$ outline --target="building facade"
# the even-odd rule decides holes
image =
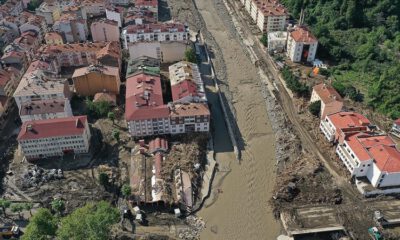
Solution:
[[[287,54],[289,58],[290,58],[292,62],[311,62],[315,60],[315,58],[318,46],[318,41],[314,35],[307,28],[303,26],[297,26],[289,33],[287,45]]]
[[[340,95],[333,87],[323,83],[320,84],[316,85],[313,88],[312,95],[310,101],[312,103],[318,101],[322,102],[321,103],[320,114],[321,119],[324,119],[327,115],[339,112],[342,110],[343,106],[343,100]]]
[[[118,95],[119,93],[121,83],[120,81],[119,68],[101,65],[92,65],[90,66],[76,69],[72,77],[74,84],[75,91],[78,95],[83,96],[93,96],[97,93],[102,92],[112,93]]]
[[[21,150],[27,160],[34,160],[48,157],[61,156],[65,154],[72,153],[77,154],[89,152],[91,134],[86,116],[76,116],[74,117],[51,119],[35,121],[28,121],[23,124],[17,139],[21,148]]]
[[[59,33],[63,36],[64,41],[67,43],[73,43],[86,41],[89,33],[86,20],[84,19],[79,19],[76,14],[63,14],[60,18],[60,19],[55,22],[53,26],[53,30]]]
[[[91,30],[92,38],[94,42],[107,42],[114,41],[119,42],[120,40],[120,33],[118,25],[118,22],[112,20],[102,19],[104,20],[97,21],[92,23],[91,28],[90,26]]]

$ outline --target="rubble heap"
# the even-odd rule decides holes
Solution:
[[[41,186],[44,183],[46,183],[50,181],[63,178],[63,171],[60,169],[44,169],[39,167],[35,165],[31,166],[29,166],[26,172],[22,174],[21,179],[22,188],[28,188]]]
[[[200,239],[200,235],[201,231],[205,228],[205,223],[202,219],[192,215],[186,218],[185,223],[190,227],[181,230],[178,232],[178,236],[180,239],[191,240]]]

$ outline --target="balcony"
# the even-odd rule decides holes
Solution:
[[[320,128],[322,132],[330,143],[331,142],[334,140],[335,133],[334,130],[331,129],[326,121],[322,120],[320,123]]]
[[[339,144],[336,150],[336,154],[337,153],[339,157],[353,176],[354,173],[354,169],[357,168],[357,164],[354,160],[346,150],[343,146],[344,145]]]

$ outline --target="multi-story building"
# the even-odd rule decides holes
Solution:
[[[99,63],[109,66],[121,66],[121,50],[119,45],[117,42],[113,42],[105,43],[101,42],[99,43],[85,43],[73,44],[53,45],[43,46],[39,51],[41,56],[51,57],[55,57],[59,65],[63,67],[71,67],[86,66],[93,65]]]
[[[28,121],[23,123],[22,127],[17,139],[21,148],[21,150],[28,161],[49,157],[61,156],[72,153],[77,154],[89,152],[91,134],[86,116],[74,116],[76,117],[61,118],[32,121]]]
[[[154,13],[155,19],[158,19],[158,0],[135,0],[135,7],[141,9],[145,9],[149,10]]]
[[[38,38],[39,36],[40,41],[42,41],[47,31],[47,24],[45,19],[43,16],[33,15],[29,17],[26,22],[20,25],[19,28],[20,32],[23,33],[29,31],[34,31],[38,33]]]
[[[7,0],[6,2],[1,5],[0,6],[0,17],[4,17],[8,15],[17,16],[21,13],[22,13],[24,8],[23,3],[23,1],[19,0]]]
[[[106,5],[108,1],[98,0],[83,0],[78,3],[78,5],[84,6],[86,13],[90,16],[98,16],[106,13]]]
[[[56,99],[54,100],[41,100],[23,103],[19,112],[20,117],[22,122],[42,120],[48,119],[63,118],[71,117],[73,116],[71,107],[69,99],[60,100]]]
[[[157,23],[158,21],[156,17],[157,17],[153,12],[147,9],[139,8],[134,7],[136,8],[130,8],[124,18],[124,21],[127,26],[132,25],[148,24],[153,23]]]
[[[364,133],[356,133],[348,135],[343,141],[340,141],[337,147],[336,152],[353,177],[366,177],[374,187],[387,187],[400,186],[400,154],[394,142],[389,136]]]
[[[130,1],[131,0],[110,0],[109,3],[114,5],[118,5],[125,6],[129,5]]]
[[[282,52],[285,50],[287,41],[287,32],[283,31],[277,31],[273,32],[269,32],[268,35],[268,40],[267,47],[269,52],[275,52],[273,51]]]
[[[122,31],[122,35],[124,42],[124,47],[128,48],[129,45],[133,43],[146,41],[153,42],[176,41],[182,41],[187,42],[189,35],[189,31],[187,27],[183,24],[179,23],[158,23],[154,24],[132,25],[127,27]]]
[[[210,112],[207,103],[191,103],[189,104],[171,104],[170,107],[171,112],[170,113],[170,133],[173,134],[189,133],[194,132],[208,132],[210,128],[209,129],[210,117]]]
[[[327,115],[325,118],[321,120],[320,124],[320,128],[322,132],[325,136],[329,142],[333,142],[336,143],[344,139],[346,135],[351,134],[357,132],[368,132],[372,131],[377,130],[366,117],[358,113],[354,112],[339,112],[333,114]]]
[[[120,81],[119,68],[101,65],[92,65],[90,66],[76,69],[72,77],[74,84],[75,91],[78,95],[83,96],[93,96],[97,93],[102,92],[112,93],[118,95],[119,93],[121,83]]]
[[[61,15],[61,9],[58,3],[48,3],[47,1],[43,1],[39,7],[35,10],[36,15],[44,17],[47,24],[48,25],[53,25],[55,21],[59,20],[59,19]]]
[[[321,102],[320,115],[321,119],[323,119],[328,115],[334,113],[340,112],[342,110],[343,104],[343,100],[338,92],[331,86],[326,85],[325,83],[320,83],[322,84],[315,85],[313,88],[312,95],[310,101],[311,103],[319,101]]]
[[[18,37],[11,28],[3,25],[0,25],[0,47],[1,49],[12,42],[14,42],[12,41]]]
[[[169,66],[169,75],[170,79],[173,102],[177,103],[202,102],[207,102],[205,91],[204,84],[202,80],[198,66],[196,64],[184,61]]]
[[[41,41],[36,31],[27,31],[22,33],[20,37],[14,40],[13,44],[18,46],[19,47],[25,52],[27,56],[29,61],[31,61],[35,58],[38,47],[39,48]]]
[[[18,85],[20,78],[19,72],[15,69],[10,68],[6,68],[4,69],[0,69],[0,96],[2,96],[11,97],[14,91]]]
[[[76,14],[65,14],[61,15],[60,19],[55,22],[53,26],[53,30],[60,33],[63,37],[64,41],[68,43],[81,42],[86,41],[89,33],[88,30],[87,23],[85,19],[79,19]]]
[[[111,20],[105,19],[104,19],[97,21],[93,22],[91,26],[91,30],[92,38],[94,42],[107,42],[114,41],[119,42],[120,40],[120,33],[118,25],[118,22]]]
[[[45,38],[46,45],[60,45],[64,44],[63,39],[63,38],[59,33],[55,32],[47,32],[49,33],[46,33],[44,40]]]
[[[398,119],[394,121],[392,126],[391,133],[396,136],[399,137],[400,137],[400,119]]]
[[[288,40],[287,45],[287,54],[289,58],[290,58],[292,62],[310,62],[314,61],[316,54],[318,45],[318,41],[314,35],[304,26],[297,26],[289,32]]]
[[[143,56],[147,56],[160,59],[163,62],[173,62],[181,60],[184,56],[184,53],[188,46],[187,41],[189,37],[188,29],[185,25],[178,23],[160,23],[156,24],[132,25],[125,28],[122,32],[122,36],[124,43],[124,48],[128,48],[131,59]]]
[[[120,27],[120,29],[123,25],[124,15],[124,9],[123,7],[109,6],[106,9],[106,18],[109,20],[115,21],[118,23],[118,27]]]
[[[135,137],[154,135],[169,134],[170,131],[169,126],[170,122],[169,117],[169,110],[168,106],[164,104],[160,77],[158,76],[142,74],[129,77],[126,81],[126,98],[125,117],[128,124],[130,134]]]
[[[155,135],[172,134],[177,134],[193,132],[205,132],[209,131],[210,114],[207,103],[174,103],[164,104],[163,99],[160,77],[141,73],[127,78],[125,117],[128,124],[130,134],[134,137],[139,137]]]
[[[62,14],[69,14],[76,15],[77,17],[77,18],[86,20],[88,19],[87,16],[86,8],[84,6],[78,5],[67,5],[62,7]]]
[[[22,48],[14,44],[10,44],[5,48],[3,56],[0,58],[0,62],[4,65],[13,67],[17,69],[23,74],[27,68],[29,63],[28,57],[27,55]]]
[[[68,82],[65,80],[53,80],[45,75],[41,70],[38,69],[31,72],[27,72],[22,78],[18,86],[13,95],[16,103],[20,111],[23,103],[28,103],[33,101],[46,100],[54,100],[61,99],[70,98],[71,95],[69,89]]]
[[[139,74],[144,73],[148,75],[152,75],[159,76],[160,74],[160,60],[158,59],[145,56],[129,60],[127,66],[126,79],[132,76]]]
[[[2,18],[0,18],[0,26],[5,27],[6,27],[12,30],[15,37],[14,38],[14,39],[19,36],[20,36],[19,23],[20,25],[18,18],[14,16],[9,15]],[[13,40],[12,38],[11,42]]]

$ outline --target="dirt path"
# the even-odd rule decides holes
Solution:
[[[207,29],[211,34],[221,49],[226,68],[227,78],[226,82],[232,94],[238,127],[242,136],[244,144],[241,164],[238,163],[233,154],[227,154],[219,150],[227,148],[223,144],[228,140],[228,136],[222,136],[216,132],[215,147],[217,160],[220,166],[214,182],[214,195],[206,202],[204,208],[198,213],[206,222],[207,227],[202,234],[202,239],[274,239],[280,228],[279,224],[275,221],[267,202],[270,198],[275,179],[275,138],[267,114],[265,104],[258,85],[259,81],[258,72],[246,56],[238,41],[227,32],[225,22],[220,18],[212,0],[196,0],[196,4],[206,24]]]

